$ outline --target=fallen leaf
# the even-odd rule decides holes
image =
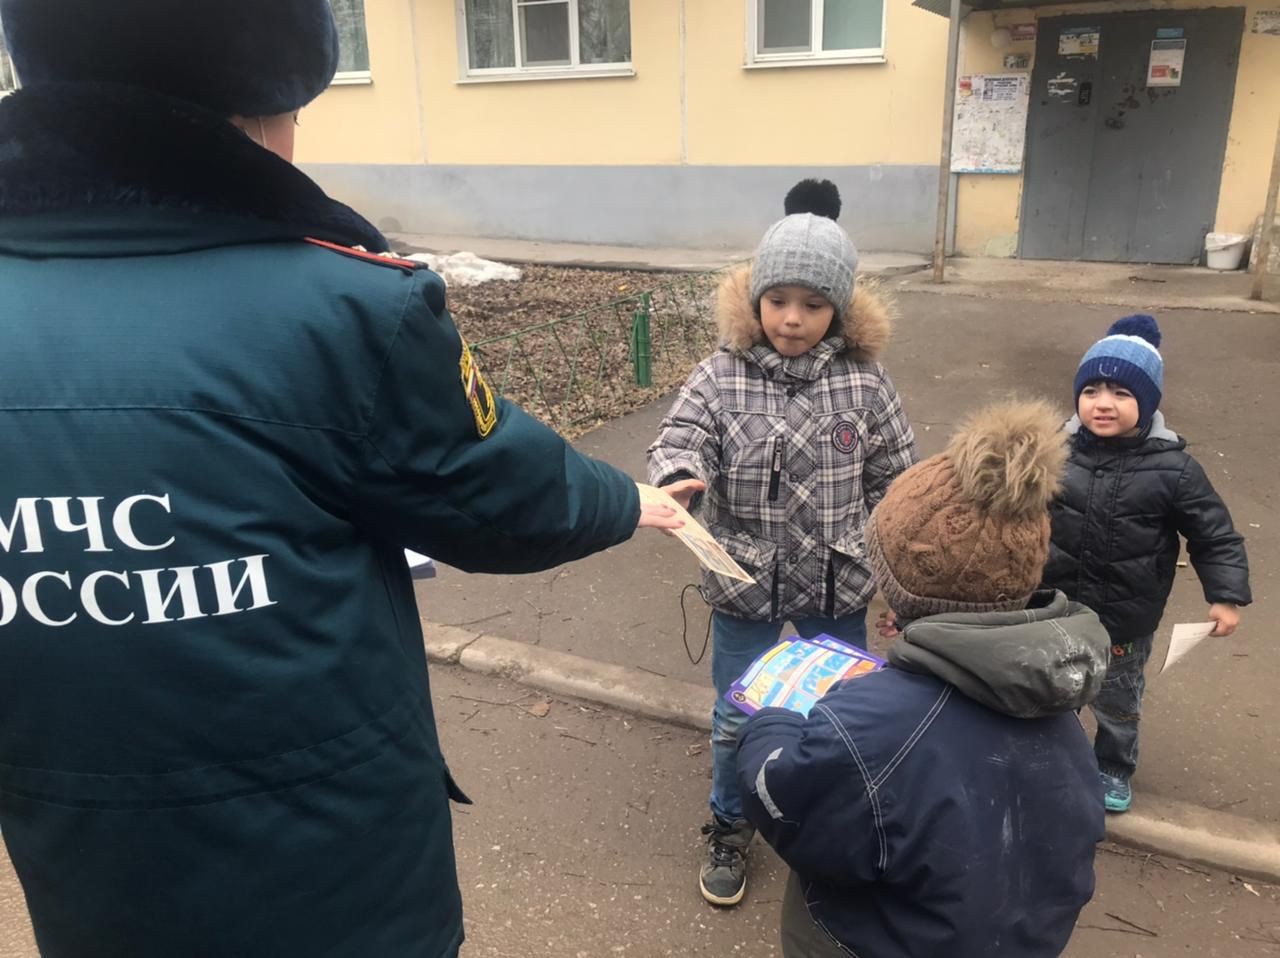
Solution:
[[[550,700],[543,699],[531,705],[522,707],[526,713],[538,718],[543,718],[550,714],[552,704]]]

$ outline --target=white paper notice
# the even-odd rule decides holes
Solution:
[[[418,579],[433,578],[436,574],[435,564],[432,559],[411,550],[405,549],[404,554],[411,571],[411,578]]]
[[[1189,652],[1204,639],[1209,636],[1216,626],[1214,622],[1207,623],[1181,623],[1174,626],[1172,635],[1166,659],[1161,669],[1161,673],[1166,671]]]

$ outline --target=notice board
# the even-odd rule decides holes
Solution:
[[[1024,73],[1010,74],[977,74],[958,78],[952,145],[952,173],[1018,173],[1022,170],[1029,102],[1029,76]]]

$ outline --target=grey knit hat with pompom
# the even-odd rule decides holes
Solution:
[[[788,193],[784,206],[787,215],[767,230],[756,252],[751,275],[751,299],[756,310],[765,291],[775,287],[793,285],[811,289],[823,295],[835,307],[836,317],[844,318],[850,308],[854,292],[858,253],[850,237],[837,222],[841,208],[840,196],[834,183],[809,179],[798,184]]]

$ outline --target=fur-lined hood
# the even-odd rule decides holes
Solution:
[[[887,346],[893,323],[893,309],[887,299],[866,280],[860,280],[856,288],[852,305],[839,324],[839,332],[854,360],[860,362],[877,362]],[[720,285],[717,296],[717,320],[721,341],[731,349],[743,353],[766,341],[761,324],[752,302],[750,293],[751,267],[744,266],[731,271]]]

